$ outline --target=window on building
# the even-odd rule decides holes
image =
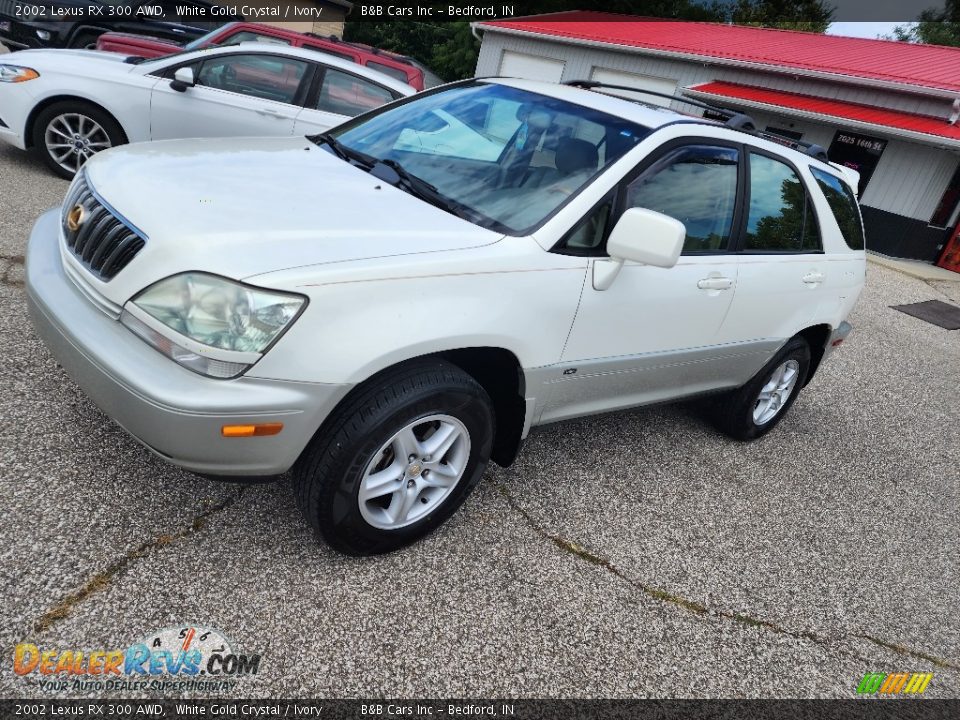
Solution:
[[[937,227],[947,227],[956,221],[957,209],[960,208],[960,167],[958,167],[942,197],[930,221],[930,225]]]
[[[865,243],[862,222],[858,205],[855,197],[847,184],[835,176],[811,166],[811,172],[825,196],[846,243],[851,249],[864,249]]]
[[[678,148],[670,152],[628,185],[626,192],[626,207],[641,207],[663,213],[684,223],[687,232],[683,252],[719,252],[728,249],[736,199],[738,171],[738,152],[735,148],[696,145]]]
[[[766,156],[750,153],[750,200],[744,251],[816,252],[822,250],[819,231],[814,213],[803,183],[791,167],[782,162]]]

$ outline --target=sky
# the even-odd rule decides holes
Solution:
[[[879,36],[892,34],[893,28],[898,25],[909,24],[911,23],[884,22],[832,22],[827,32],[832,35],[840,35],[853,37],[870,38],[875,38]]]

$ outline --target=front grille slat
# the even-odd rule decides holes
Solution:
[[[94,275],[104,281],[109,281],[128,264],[145,245],[145,238],[101,201],[89,185],[84,172],[78,178],[68,193],[63,206],[61,224],[66,243],[72,254]],[[70,212],[79,206],[83,207],[83,219],[78,228],[71,230]]]

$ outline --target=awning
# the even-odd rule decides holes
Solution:
[[[686,87],[683,91],[688,96],[708,100],[721,105],[772,111],[779,114],[817,121],[841,124],[852,129],[875,131],[924,143],[960,149],[960,125],[952,125],[945,119],[865,105],[719,81]]]

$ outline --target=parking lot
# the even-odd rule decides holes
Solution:
[[[890,305],[933,299],[960,300],[960,283],[928,283],[871,263],[866,291],[851,319],[855,333],[821,370],[776,432],[754,444],[738,444],[714,432],[694,406],[672,405],[558,424],[534,431],[513,468],[492,467],[458,516],[421,544],[389,556],[361,559],[341,557],[317,543],[295,509],[289,482],[244,486],[208,481],[164,464],[107,420],[51,359],[29,325],[23,286],[23,257],[30,226],[40,212],[59,203],[67,186],[28,155],[4,146],[0,148],[0,385],[0,502],[5,510],[0,547],[0,691],[5,696],[52,696],[33,679],[14,676],[9,659],[17,642],[62,649],[123,648],[159,628],[188,624],[221,630],[238,648],[263,655],[258,675],[240,680],[229,696],[622,697],[852,697],[864,672],[928,671],[935,674],[925,696],[960,697],[960,456],[959,331],[949,332],[889,309]]]

